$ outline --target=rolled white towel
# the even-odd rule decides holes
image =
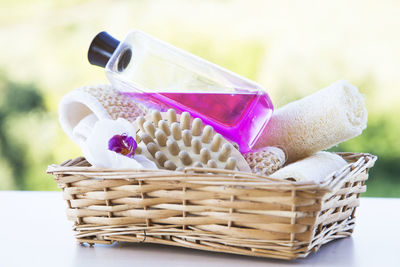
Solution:
[[[347,162],[343,158],[336,154],[328,152],[317,152],[311,156],[290,164],[280,169],[271,175],[268,175],[273,178],[284,179],[291,178],[299,182],[304,182],[313,181],[316,183],[323,181],[327,176],[347,165]]]
[[[315,152],[328,149],[342,142],[359,135],[366,128],[367,118],[367,111],[364,104],[364,98],[359,92],[357,88],[346,81],[342,80],[332,84],[327,87],[297,101],[292,102],[276,110],[266,128],[255,145],[255,150],[267,146],[276,146],[282,148],[285,152],[289,163],[306,157],[315,153]]]
[[[121,94],[110,85],[96,85],[81,87],[65,95],[61,100],[59,104],[59,121],[63,130],[73,141],[79,145],[84,141],[97,121],[101,119],[111,119],[115,120],[119,118],[124,118],[131,122],[134,122],[138,116],[142,116],[145,112],[143,106],[136,103],[130,98]]]

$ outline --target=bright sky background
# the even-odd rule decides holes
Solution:
[[[398,73],[400,58],[399,18],[400,2],[395,1],[209,1],[101,1],[26,1],[23,8],[16,8],[20,1],[5,2],[0,21],[0,44],[3,50],[0,54],[1,65],[15,78],[38,81],[46,90],[64,92],[81,85],[106,80],[101,70],[90,66],[86,59],[86,51],[92,37],[99,31],[107,29],[120,39],[131,29],[138,28],[181,47],[190,49],[194,42],[201,40],[211,48],[222,52],[235,44],[252,41],[262,44],[266,49],[254,79],[263,85],[277,104],[286,103],[290,98],[286,99],[284,90],[300,92],[299,95],[305,95],[341,78],[345,78],[354,84],[368,76],[375,82],[375,91],[369,95],[368,103],[369,107],[389,108],[398,103],[400,79]],[[244,50],[243,55],[252,51]],[[218,64],[214,58],[208,58]]]

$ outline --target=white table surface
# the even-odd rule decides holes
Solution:
[[[154,244],[141,244],[123,243],[111,245],[95,245],[94,247],[82,246],[75,242],[71,228],[72,222],[67,221],[65,213],[66,204],[62,199],[62,192],[30,192],[0,191],[0,267],[27,266],[53,267],[72,266],[98,267],[109,266],[140,266],[144,267],[155,266],[262,266],[377,266],[400,266],[400,199],[362,198],[360,206],[356,213],[356,226],[352,237],[338,240],[325,245],[316,253],[312,253],[306,258],[293,261],[287,261],[211,252]]]

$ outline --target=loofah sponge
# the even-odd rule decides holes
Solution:
[[[146,108],[142,105],[135,102],[130,98],[120,93],[110,85],[99,85],[95,86],[87,86],[79,88],[75,91],[87,93],[96,98],[96,99],[102,106],[110,116],[112,119],[123,118],[129,121],[134,122],[136,118],[145,114]]]
[[[138,130],[136,139],[138,144],[137,153],[145,156],[156,163],[159,168],[173,170],[182,170],[186,167],[200,167],[217,168],[251,172],[250,168],[243,157],[237,149],[220,135],[215,132],[211,126],[203,124],[200,118],[192,119],[188,112],[183,112],[180,116],[176,114],[175,110],[171,109],[162,114],[158,111],[152,111],[151,116],[138,117],[135,124]]]
[[[255,145],[255,149],[270,146],[277,146],[282,148],[285,152],[288,158],[289,163],[306,157],[313,154],[318,151],[328,149],[342,142],[359,135],[366,128],[367,118],[367,111],[365,107],[363,97],[359,92],[357,88],[345,81],[338,81],[323,89],[315,93],[297,101],[292,102],[275,111],[270,121],[259,139]]]
[[[110,85],[102,84],[104,85],[92,85],[79,88],[69,93],[62,98],[59,104],[59,118],[62,128],[71,139],[78,144],[83,141],[82,133],[90,131],[96,121],[100,119],[112,119],[123,118],[134,123],[137,117],[145,114],[145,110],[143,106],[134,102],[132,99],[121,94]]]
[[[280,148],[274,147],[266,147],[258,151],[242,154],[249,165],[253,173],[261,175],[265,175],[267,176],[275,172],[281,168],[285,163],[285,154]]]

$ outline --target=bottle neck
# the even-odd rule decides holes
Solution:
[[[88,54],[88,59],[91,64],[105,68],[109,60],[116,49],[120,43],[120,41],[116,39],[106,32],[104,31],[96,35],[92,41],[89,47]]]

